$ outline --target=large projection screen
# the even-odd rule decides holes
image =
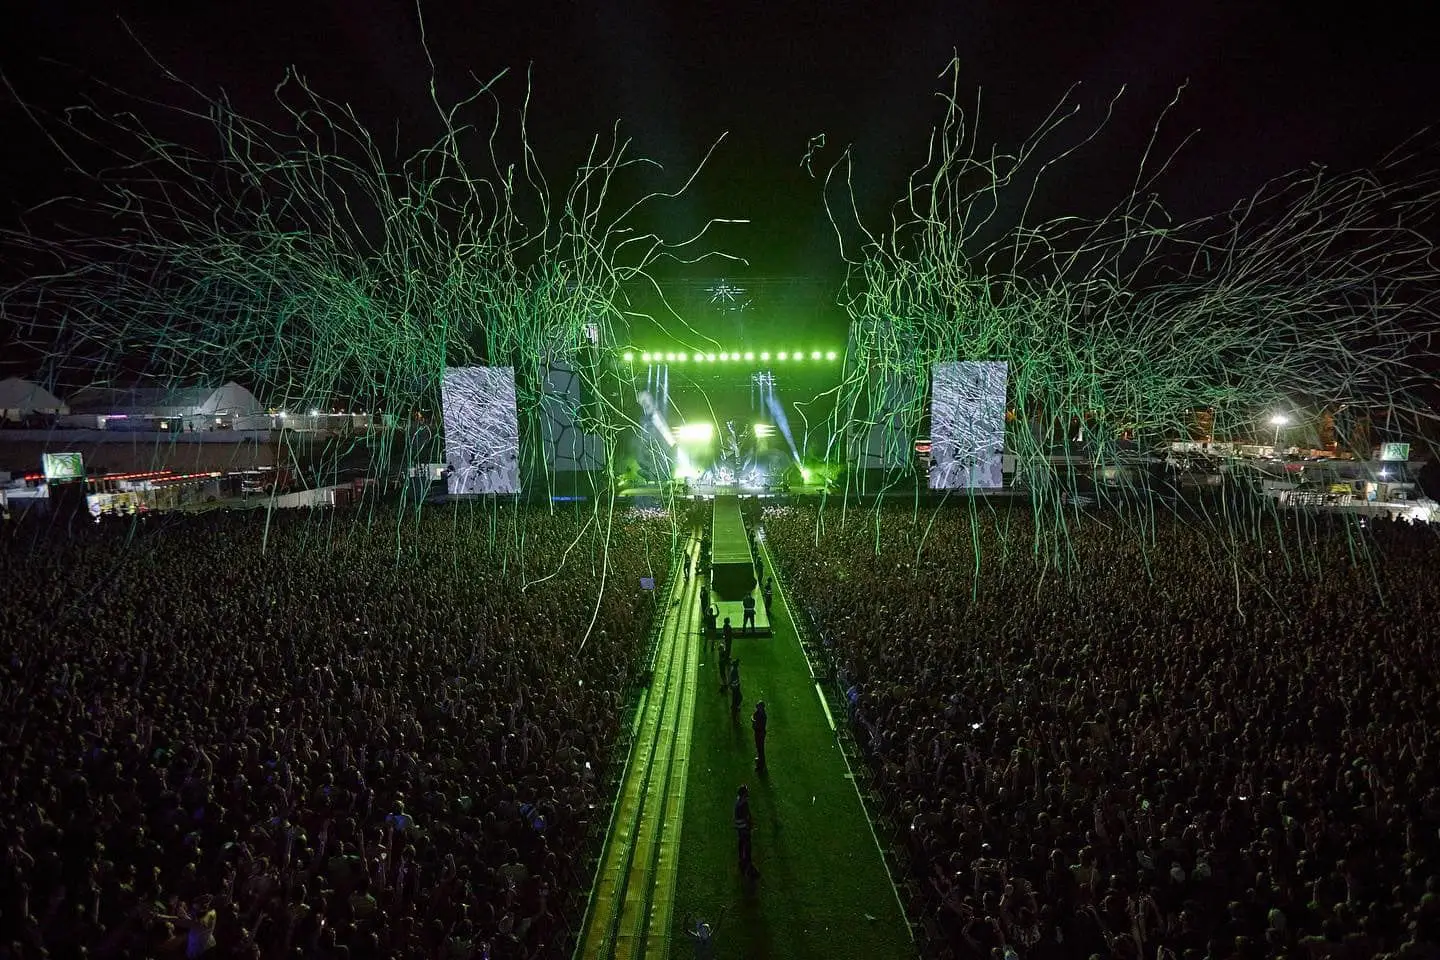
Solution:
[[[519,493],[519,431],[514,370],[510,367],[464,367],[446,369],[442,383],[442,396],[448,493],[452,496]]]
[[[930,489],[1000,488],[1003,484],[1002,463],[1006,402],[1007,364],[1002,361],[967,361],[935,364],[932,369],[931,446]]]

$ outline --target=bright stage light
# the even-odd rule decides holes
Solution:
[[[833,361],[837,359],[837,355],[835,351],[828,351],[825,358],[829,361]]]
[[[652,354],[648,352],[644,352],[642,355],[642,362],[649,364],[652,360]]]
[[[778,361],[783,361],[787,360],[787,352],[781,350],[777,355]]]
[[[712,353],[707,353],[705,356],[707,362],[716,362],[716,354]]]
[[[797,361],[804,360],[804,355],[802,351],[796,351],[792,354],[792,358]]]
[[[753,428],[754,434],[757,438],[763,438],[772,437],[775,432],[775,428],[772,424],[756,423]]]
[[[624,362],[629,363],[633,362],[635,356],[633,351],[624,351],[623,358]]]
[[[682,480],[695,479],[699,477],[701,472],[691,461],[683,449],[677,450],[674,475],[675,479]]]
[[[667,362],[674,362],[677,356],[672,352],[668,352],[664,355]]]
[[[755,358],[754,352],[746,351],[743,358],[747,361],[753,361]]]
[[[760,353],[760,358],[762,362],[769,362],[771,357],[769,351]]]
[[[822,356],[821,351],[815,350],[817,351],[812,351],[811,356],[811,360],[820,360]]]
[[[692,442],[708,442],[714,435],[714,425],[705,421],[701,423],[690,423],[682,424],[675,428],[674,434],[678,440]]]
[[[688,358],[687,354],[684,352],[678,352],[675,359],[679,362],[687,362]]]

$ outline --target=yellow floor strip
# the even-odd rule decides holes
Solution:
[[[630,960],[646,952],[652,904],[661,908],[668,924],[673,898],[675,861],[678,853],[678,833],[688,761],[699,646],[692,628],[694,594],[692,580],[679,579],[669,597],[651,686],[644,701],[630,761],[627,767],[577,950],[576,957]]]
[[[660,841],[659,859],[653,885],[652,903],[645,936],[647,960],[664,960],[668,957],[680,848],[696,700],[701,642],[699,632],[687,630],[689,637],[686,652],[688,666],[687,677],[682,695],[680,725],[674,754]]]

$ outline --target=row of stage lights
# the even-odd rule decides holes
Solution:
[[[748,351],[743,353],[737,352],[704,353],[668,352],[644,352],[638,355],[641,363],[667,363],[695,361],[700,363],[737,361],[752,362],[757,361],[769,363],[773,355],[768,351],[757,353]],[[781,362],[790,361],[804,361],[807,355],[802,351],[780,351],[774,355],[774,359]],[[823,351],[816,350],[809,353],[809,359],[816,361],[836,361],[837,351]],[[627,363],[633,363],[638,358],[634,351],[625,351],[622,359]]]

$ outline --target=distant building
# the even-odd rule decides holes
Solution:
[[[1333,452],[1339,450],[1336,435],[1336,420],[1334,412],[1327,410],[1321,413],[1318,425],[1318,448]]]
[[[1190,425],[1190,440],[1203,443],[1212,443],[1214,439],[1214,410],[1207,408],[1198,408],[1193,411],[1192,421]]]

